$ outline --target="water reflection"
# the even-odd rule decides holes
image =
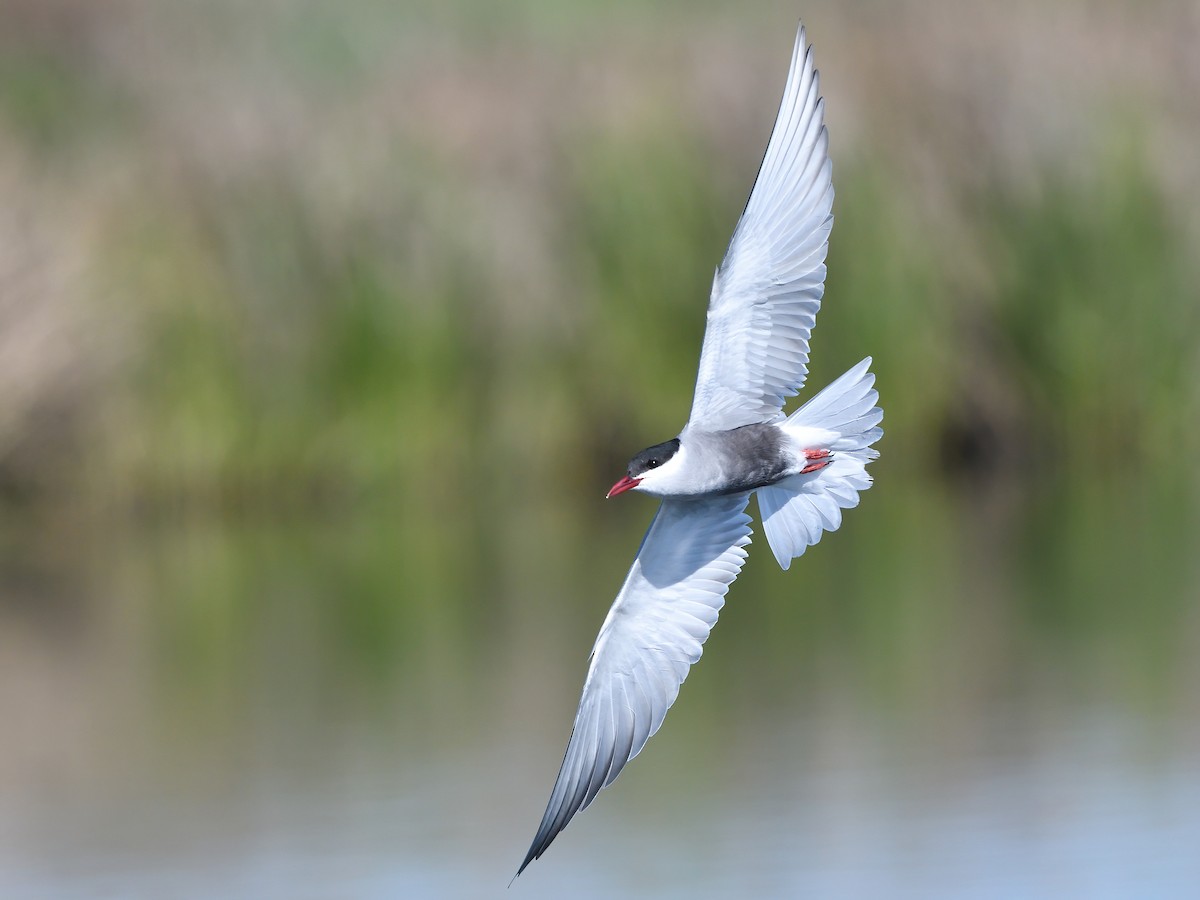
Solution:
[[[861,512],[785,576],[755,552],[665,728],[635,765],[505,894],[553,782],[593,636],[653,507],[534,495],[499,518],[472,508],[431,521],[401,503],[321,521],[189,522],[116,534],[81,528],[41,544],[8,540],[0,617],[0,895],[7,897],[329,897],[642,896],[1187,897],[1200,882],[1200,563],[1196,559],[1197,503],[1185,491],[1062,482],[986,489],[883,477]]]

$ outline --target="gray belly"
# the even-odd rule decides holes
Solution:
[[[722,485],[717,492],[725,494],[751,490],[772,484],[794,473],[795,461],[785,447],[785,439],[779,428],[773,425],[753,424],[728,431],[712,433],[704,436],[704,442],[720,469],[718,480]]]

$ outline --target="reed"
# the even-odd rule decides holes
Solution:
[[[619,64],[582,39],[590,12],[548,34],[414,18],[394,60],[370,34],[379,11],[354,5],[337,28],[314,10],[248,19],[223,68],[188,53],[128,58],[104,49],[109,19],[84,15],[85,54],[31,12],[21,29],[33,50],[9,54],[0,104],[13,137],[0,151],[0,173],[14,186],[14,209],[40,223],[38,310],[52,309],[74,341],[70,366],[30,352],[27,371],[0,368],[0,392],[15,412],[0,420],[0,482],[69,486],[48,496],[95,497],[121,505],[286,506],[401,495],[428,504],[468,502],[535,473],[551,490],[605,482],[630,453],[681,424],[690,398],[709,284],[750,184],[766,130],[747,120],[746,99],[773,70],[751,52],[753,37],[706,10],[704,23],[668,44],[668,61],[640,51],[644,39],[599,16]],[[1109,476],[1200,449],[1200,328],[1186,162],[1170,166],[1172,105],[1154,92],[1176,69],[1143,60],[1143,96],[1157,100],[1130,117],[1128,95],[1102,95],[1085,133],[1059,153],[1006,154],[1004,140],[961,118],[920,146],[896,123],[936,123],[962,105],[945,73],[910,60],[910,89],[853,82],[906,59],[878,54],[873,32],[854,40],[826,25],[831,91],[837,195],[827,297],[814,342],[812,382],[824,382],[867,353],[874,355],[887,417],[881,468],[990,476],[1028,464]],[[1102,17],[1078,34],[1081,72],[1113,24]],[[1167,34],[1161,9],[1128,36],[1143,49]],[[125,11],[171,47],[181,22]],[[907,6],[896,27],[917,41],[924,15]],[[0,265],[21,272],[33,255],[10,246]],[[734,108],[713,87],[724,77],[738,78]],[[1028,112],[1029,143],[1046,144],[1045,124]],[[11,303],[0,313],[19,326],[34,307]],[[1007,68],[977,85],[980,96],[1006,85]],[[843,114],[853,96],[892,103]],[[234,14],[216,7],[198,16],[214,27]],[[217,47],[220,30],[199,30],[201,47]],[[928,36],[957,48],[953,30]],[[82,274],[60,285],[59,270]]]

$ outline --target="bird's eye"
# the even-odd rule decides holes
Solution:
[[[652,459],[648,461],[647,466],[649,468],[656,468],[659,464],[658,460]]]

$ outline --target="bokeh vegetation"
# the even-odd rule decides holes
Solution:
[[[171,14],[137,2],[60,3],[15,3],[1,50],[0,172],[10,189],[1,389],[9,410],[0,422],[0,472],[9,497],[35,502],[91,499],[120,507],[305,504],[391,495],[429,507],[517,483],[594,489],[635,449],[679,425],[690,391],[711,272],[729,236],[768,129],[789,43],[777,28],[708,9],[685,29],[665,27],[667,13],[608,13],[582,4],[564,18],[519,6],[511,21],[357,3],[336,18],[308,3],[247,15],[214,3]],[[1188,53],[1168,3],[1137,19],[1117,6],[1094,18],[1068,5],[1019,59],[1004,53],[1022,13],[987,40],[955,30],[986,12],[952,13],[940,29],[914,4],[885,27],[823,3],[807,13],[826,79],[838,194],[827,300],[814,353],[814,380],[824,380],[866,353],[874,353],[888,412],[888,464],[920,473],[1053,466],[1111,477],[1198,451],[1200,328],[1197,315],[1197,222],[1196,120],[1182,117],[1178,63]],[[1037,77],[1071,80],[1039,85],[1044,98],[1079,101],[1055,118],[1020,92],[1033,64]],[[1101,58],[1114,29],[1127,27],[1122,71]]]

